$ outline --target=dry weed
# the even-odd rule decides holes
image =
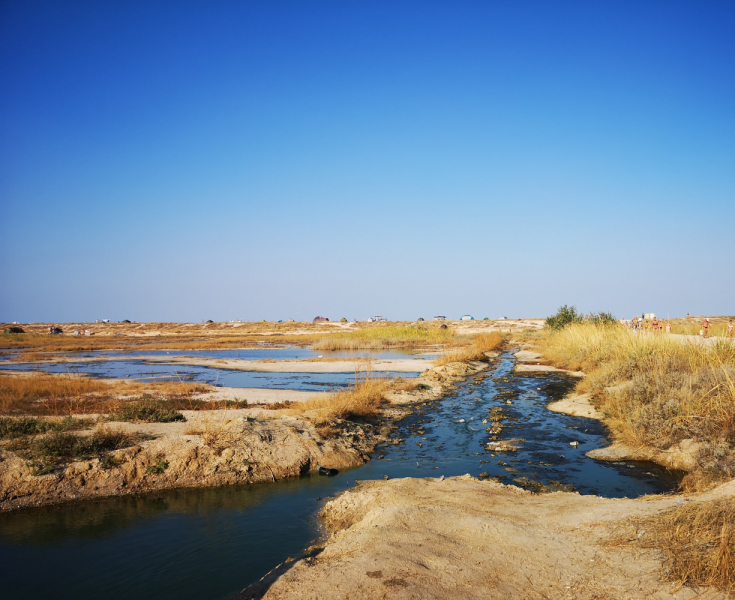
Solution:
[[[623,540],[614,540],[612,544],[630,545],[634,544],[640,547],[661,550],[665,577],[677,583],[679,588],[684,585],[713,586],[731,593],[735,591],[735,498],[723,498],[709,501],[688,503],[660,513],[652,517],[631,521],[638,534]]]
[[[450,350],[444,353],[434,362],[435,366],[440,366],[457,362],[464,363],[487,360],[486,352],[491,352],[497,350],[502,344],[504,340],[503,336],[498,332],[491,332],[489,333],[481,333],[474,336],[469,346]]]

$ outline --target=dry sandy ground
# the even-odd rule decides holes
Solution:
[[[489,599],[594,600],[726,598],[713,591],[698,597],[699,590],[684,588],[675,592],[670,583],[661,580],[661,564],[655,551],[637,548],[634,543],[623,546],[607,546],[603,543],[613,537],[637,538],[637,531],[623,522],[628,517],[649,515],[679,503],[735,494],[735,481],[703,496],[687,498],[672,496],[632,500],[603,498],[560,492],[538,496],[515,487],[466,477],[444,479],[400,479],[389,481],[364,482],[328,503],[321,515],[332,533],[321,553],[314,551],[310,557],[281,565],[257,584],[249,587],[237,597],[241,600],[263,597],[268,600]]]

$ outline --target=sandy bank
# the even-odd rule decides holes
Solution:
[[[367,453],[375,443],[366,442],[368,425],[348,427],[348,434],[332,439],[324,439],[310,420],[271,414],[269,419],[262,411],[247,409],[224,411],[182,411],[188,422],[160,423],[114,423],[109,425],[111,429],[146,435],[153,438],[111,453],[117,464],[112,469],[99,459],[72,462],[46,475],[35,475],[27,461],[13,453],[0,448],[0,511],[60,501],[111,495],[123,495],[155,490],[182,487],[203,487],[274,481],[316,470],[318,464],[341,469],[358,466],[368,460]],[[149,472],[148,468],[164,461],[166,466],[162,473]]]
[[[596,407],[591,404],[589,394],[584,394],[580,395],[571,395],[561,400],[547,404],[547,408],[552,411],[573,416],[582,417],[598,420],[603,420],[604,416]]]
[[[535,495],[516,487],[465,477],[444,479],[400,479],[389,481],[364,482],[328,503],[321,514],[331,532],[323,550],[303,559],[281,565],[261,581],[240,593],[239,600],[262,598],[269,600],[392,599],[463,599],[498,598],[619,600],[624,599],[691,599],[699,594],[685,587],[672,595],[671,584],[661,581],[660,561],[654,552],[631,545],[607,548],[600,543],[626,530],[621,521],[630,516],[647,516],[683,501],[679,496],[642,500],[619,500],[565,493]],[[735,495],[735,482],[716,490],[719,495]],[[710,600],[726,596],[712,591],[706,597]]]

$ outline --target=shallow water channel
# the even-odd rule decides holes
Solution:
[[[330,478],[313,475],[277,483],[198,490],[178,490],[133,497],[103,499],[0,514],[0,562],[3,566],[3,593],[8,598],[34,597],[52,592],[55,598],[164,598],[217,600],[227,598],[266,573],[289,556],[295,557],[321,533],[316,515],[325,500],[362,479],[447,476],[485,473],[506,483],[519,482],[530,489],[539,484],[573,486],[579,493],[618,497],[670,491],[677,483],[675,476],[650,463],[600,463],[587,458],[584,452],[607,444],[604,429],[595,421],[551,413],[544,405],[569,393],[575,382],[560,374],[512,374],[514,358],[508,353],[487,373],[470,379],[443,400],[424,406],[402,422],[394,437],[402,443],[381,446],[367,465]],[[504,428],[497,439],[521,438],[517,452],[494,453],[484,448],[490,438],[481,420],[500,413],[502,409]],[[578,449],[569,445],[570,441],[580,442]]]

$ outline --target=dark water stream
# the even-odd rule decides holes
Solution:
[[[394,437],[405,442],[379,448],[369,464],[331,478],[312,476],[277,483],[202,490],[178,490],[135,497],[105,499],[0,514],[0,558],[3,598],[26,598],[50,595],[62,599],[90,599],[102,596],[111,600],[134,598],[225,599],[256,580],[289,556],[296,556],[320,534],[316,514],[326,498],[348,488],[357,479],[448,476],[486,473],[507,483],[519,482],[528,488],[555,483],[573,487],[581,493],[618,497],[670,491],[677,483],[675,476],[650,463],[599,463],[584,456],[587,450],[607,444],[604,429],[594,421],[551,413],[544,405],[569,393],[574,382],[562,375],[512,375],[513,356],[505,355],[487,377],[473,377],[441,401],[424,406],[402,422]],[[485,448],[490,436],[481,421],[493,415],[504,425],[498,440],[520,439],[517,452],[491,452]],[[579,448],[568,445],[577,440]]]

